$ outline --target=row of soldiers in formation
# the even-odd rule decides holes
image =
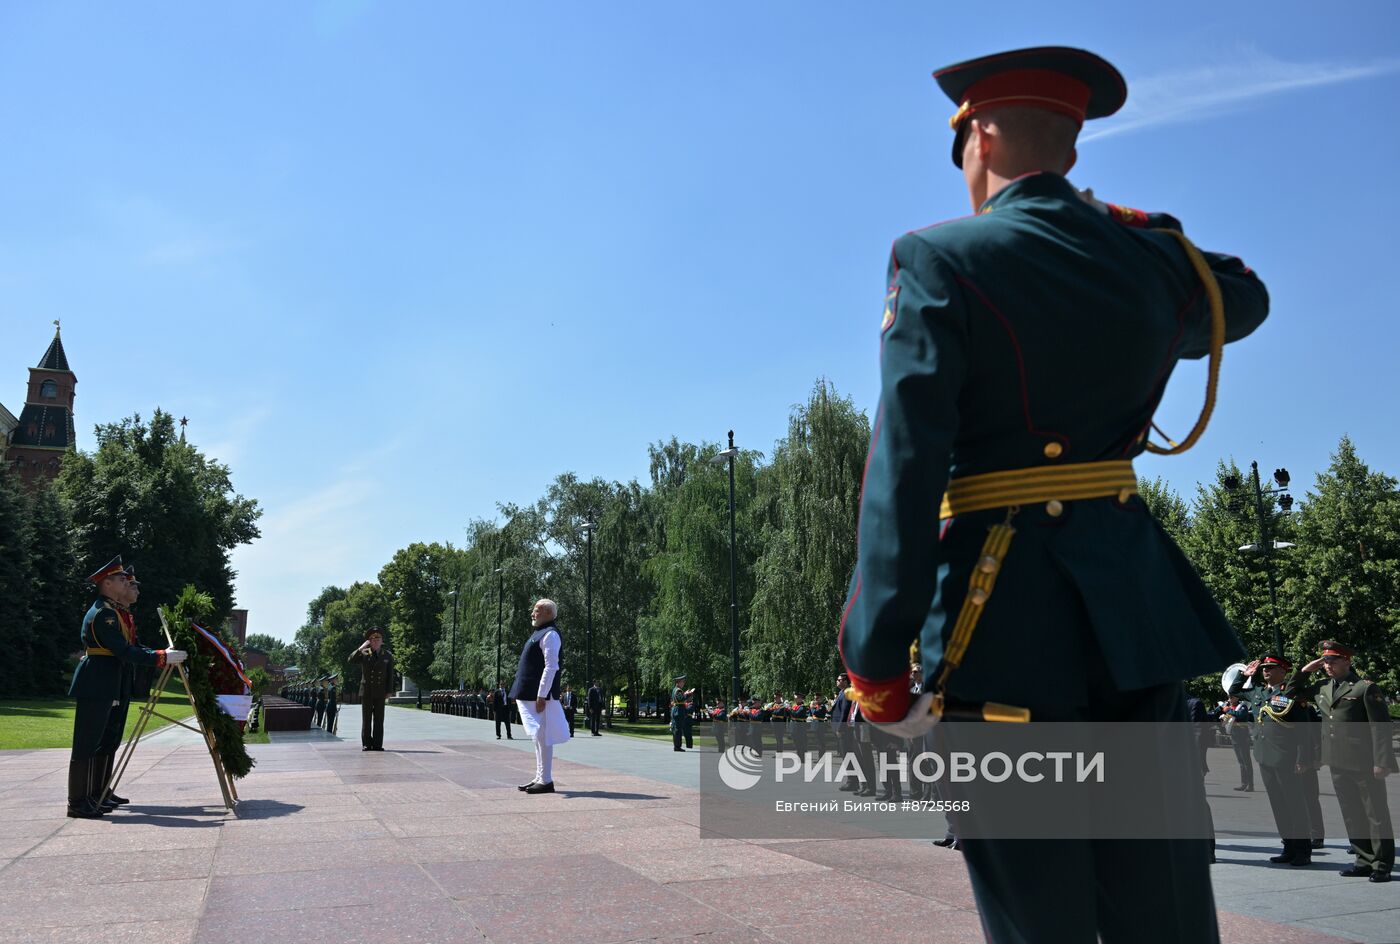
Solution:
[[[336,733],[339,708],[337,685],[338,675],[327,675],[316,679],[303,681],[283,686],[278,693],[283,697],[313,709],[313,726],[324,729],[328,733],[332,734]]]
[[[430,692],[430,707],[432,712],[488,720],[492,719],[496,711],[506,709],[510,704],[503,689],[498,689],[494,692],[484,689],[462,690],[443,689]]]

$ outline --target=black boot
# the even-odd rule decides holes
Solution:
[[[91,781],[91,761],[70,761],[68,776],[68,798],[67,817],[93,819],[102,817],[103,813],[93,802],[89,794],[89,785]]]
[[[102,790],[106,791],[106,785],[111,784],[114,769],[115,753],[106,755],[104,767],[103,785]],[[106,808],[113,808],[129,803],[128,799],[120,796],[113,792],[109,792],[101,803]]]

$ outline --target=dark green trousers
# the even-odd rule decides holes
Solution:
[[[1340,770],[1333,767],[1330,773],[1350,841],[1356,850],[1356,865],[1371,868],[1378,871],[1391,871],[1394,865],[1395,845],[1393,826],[1388,805],[1385,780],[1375,778],[1371,771]]]
[[[1295,769],[1260,764],[1260,776],[1266,790],[1278,832],[1286,849],[1301,848],[1310,849],[1309,826],[1302,781]]]
[[[987,940],[996,944],[1058,944],[1101,941],[1105,944],[1220,944],[1209,867],[1209,839],[1067,840],[962,839],[962,846]],[[1180,683],[1127,692],[1116,691],[1110,672],[1093,640],[1086,637],[1076,649],[1084,654],[1092,694],[1089,706],[1030,705],[1033,719],[1044,721],[1188,721],[1184,692]],[[1013,682],[999,701],[1017,705]],[[1206,803],[1203,784],[1199,803]]]

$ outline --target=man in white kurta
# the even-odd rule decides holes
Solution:
[[[517,702],[524,730],[533,740],[537,763],[536,776],[530,783],[521,785],[519,789],[530,794],[553,793],[552,758],[554,746],[570,739],[568,724],[559,700],[560,688],[559,670],[562,641],[556,625],[557,607],[553,600],[541,599],[533,607],[531,620],[534,631],[524,645],[510,697]]]

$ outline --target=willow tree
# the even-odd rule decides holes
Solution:
[[[772,462],[760,475],[758,514],[763,521],[748,643],[744,656],[744,674],[758,693],[825,691],[833,687],[839,661],[836,649],[837,628],[854,565],[862,472],[870,441],[869,421],[849,397],[842,398],[827,380],[818,380],[807,402],[792,409],[787,436],[776,445]]]
[[[652,608],[640,625],[640,644],[645,688],[653,683],[663,695],[672,674],[684,672],[703,698],[729,693],[731,675],[729,549],[729,498],[727,465],[712,461],[719,450],[714,444],[701,447],[673,442],[652,448],[653,488],[656,505],[655,552],[645,565],[646,576],[656,587]],[[741,635],[745,636],[754,583],[753,569],[758,541],[752,522],[760,453],[741,449],[735,459],[735,497],[737,528],[738,617]]]

